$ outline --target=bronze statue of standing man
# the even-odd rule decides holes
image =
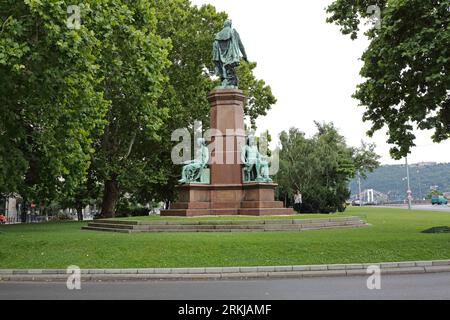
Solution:
[[[240,63],[240,54],[242,53],[244,61],[248,61],[246,53],[238,32],[232,28],[232,20],[226,20],[223,28],[220,32],[216,34],[213,46],[213,58],[216,68],[216,74],[222,79],[221,88],[231,87],[236,88],[238,85],[238,79],[236,73],[236,69]]]

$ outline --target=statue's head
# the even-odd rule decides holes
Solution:
[[[231,29],[232,25],[232,20],[231,19],[227,19],[224,24],[224,27],[230,27]]]
[[[256,138],[254,134],[252,133],[248,135],[247,140],[247,144],[250,146],[254,146],[256,143]]]

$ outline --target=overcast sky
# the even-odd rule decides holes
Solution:
[[[218,10],[227,12],[233,21],[233,26],[240,34],[250,60],[259,63],[255,72],[257,77],[265,80],[271,87],[278,101],[266,117],[258,118],[257,125],[259,130],[269,130],[273,137],[277,137],[279,133],[292,127],[297,127],[308,135],[315,134],[314,121],[332,121],[352,146],[359,146],[361,139],[377,143],[377,151],[382,157],[382,164],[405,163],[391,159],[385,133],[380,131],[371,140],[365,134],[370,127],[369,123],[362,123],[363,108],[358,106],[358,102],[350,97],[356,90],[356,85],[362,81],[359,74],[362,64],[360,58],[368,43],[364,35],[354,42],[339,32],[339,27],[325,22],[326,14],[324,9],[333,0],[319,0],[309,1],[287,0],[190,0],[197,5],[209,3],[215,6]],[[426,161],[450,162],[450,141],[440,144],[434,144],[430,138],[431,132],[417,132],[417,146],[409,157],[410,163]]]

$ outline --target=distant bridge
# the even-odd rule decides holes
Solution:
[[[367,189],[358,194],[352,195],[350,199],[352,202],[355,201],[359,200],[363,202],[363,203],[372,204],[380,204],[388,202],[389,196],[381,192],[377,191],[373,189]]]

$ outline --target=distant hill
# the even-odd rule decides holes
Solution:
[[[426,197],[429,193],[432,187],[436,187],[443,192],[450,192],[450,163],[439,164],[435,163],[420,163],[410,165],[410,183],[414,198],[418,199]],[[368,174],[368,178],[365,180],[361,179],[361,186],[362,190],[369,189],[373,189],[389,196],[389,200],[396,201],[405,199],[407,189],[406,174],[406,169],[405,165],[384,165],[372,173]],[[352,195],[358,194],[358,188],[357,179],[354,179],[350,184]]]

